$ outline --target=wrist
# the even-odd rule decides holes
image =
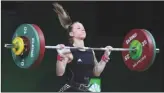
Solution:
[[[63,59],[63,57],[62,56],[58,54],[57,57],[57,61],[62,61]]]
[[[101,58],[101,61],[107,63],[109,59],[109,57],[104,54]]]

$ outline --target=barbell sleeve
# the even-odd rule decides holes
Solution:
[[[158,48],[156,48],[156,53],[159,53],[160,51],[160,49]]]
[[[12,44],[5,44],[4,47],[7,48],[13,48],[15,46]]]

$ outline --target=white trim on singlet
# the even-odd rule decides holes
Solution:
[[[63,92],[69,89],[70,87],[71,89],[71,86],[67,84],[66,84],[57,92]]]

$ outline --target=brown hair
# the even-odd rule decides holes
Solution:
[[[68,13],[68,11],[67,13],[65,9],[64,11],[64,9],[61,5],[57,3],[56,3],[51,4],[55,7],[54,8],[53,10],[58,14],[58,16],[60,23],[65,30],[66,28],[67,33],[68,31],[69,41],[71,43],[73,43],[72,37],[69,35],[69,33],[72,29],[72,24],[73,24],[71,19]]]

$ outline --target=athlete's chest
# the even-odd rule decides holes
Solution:
[[[94,62],[93,54],[92,51],[87,50],[89,51],[80,51],[76,50],[78,51],[72,51],[73,57],[73,61],[77,64],[91,64],[91,66]]]

